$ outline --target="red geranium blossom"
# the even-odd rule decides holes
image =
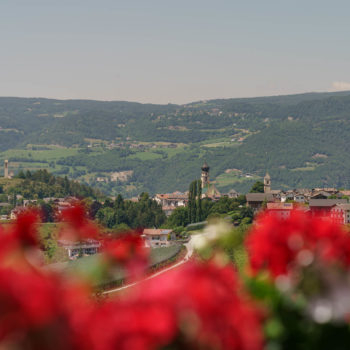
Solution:
[[[36,215],[26,212],[2,239],[10,258],[0,253],[0,347],[6,348],[47,349],[77,349],[110,350],[114,349],[153,350],[166,346],[184,349],[217,349],[260,350],[263,346],[260,314],[244,292],[232,266],[218,267],[214,262],[204,263],[188,263],[154,278],[139,283],[127,294],[103,302],[93,299],[91,289],[84,285],[74,281],[71,276],[42,269],[31,263],[25,263],[28,249],[37,249]],[[107,265],[113,267],[114,263],[120,264],[129,270],[146,264],[148,254],[140,234],[124,235],[121,239],[106,242],[105,251]],[[76,207],[67,213],[66,219],[69,223],[69,229],[79,237],[85,236],[83,232],[91,224],[81,217],[83,213],[82,209]]]
[[[231,266],[219,267],[213,264],[189,263],[184,266],[145,282],[141,283],[139,289],[118,301],[108,302],[97,310],[88,332],[94,349],[104,350],[115,349],[131,349],[149,350],[172,344],[177,348],[235,349],[246,350],[262,349],[263,343],[260,314],[241,290],[241,286],[234,271]]]
[[[250,264],[254,272],[256,272],[262,269],[267,269],[273,277],[289,274],[292,271],[301,266],[306,266],[316,259],[324,263],[336,263],[346,267],[350,267],[350,235],[339,225],[334,223],[329,219],[315,218],[299,210],[293,210],[289,218],[283,219],[264,213],[257,219],[245,242],[250,258]]]
[[[38,223],[40,218],[38,210],[30,209],[32,210],[26,210],[20,213],[17,218],[11,230],[11,234],[13,235],[17,242],[18,242],[22,245],[27,246],[38,246],[39,242]]]
[[[62,238],[79,241],[87,239],[92,239],[97,238],[99,231],[98,227],[90,220],[87,217],[85,207],[80,203],[75,203],[72,207],[64,209],[61,215],[61,219],[67,226],[62,230],[60,235]]]
[[[117,238],[108,239],[104,241],[104,247],[103,251],[107,260],[111,263],[123,266],[128,272],[130,278],[138,277],[144,272],[146,268],[148,263],[149,251],[145,246],[144,241],[141,236],[138,232],[129,232],[131,233],[126,233]]]

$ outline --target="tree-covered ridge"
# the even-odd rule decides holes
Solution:
[[[63,198],[61,197],[73,196],[79,198],[87,198],[85,197],[97,198],[102,195],[99,191],[94,189],[89,186],[80,183],[76,181],[70,180],[66,177],[63,178],[52,175],[45,170],[40,170],[33,173],[29,171],[24,172],[20,171],[14,180],[5,180],[5,186],[1,189],[9,194],[21,195],[26,199],[41,199],[50,197]]]
[[[0,152],[0,160],[9,159],[17,170],[45,168],[56,175],[65,176],[99,187],[107,194],[123,193],[127,198],[145,191],[151,193],[185,190],[192,179],[198,177],[203,159],[207,160],[211,167],[211,178],[222,193],[234,187],[238,191],[247,191],[253,183],[268,170],[272,178],[272,187],[277,188],[328,186],[349,187],[350,158],[347,137],[350,131],[350,92],[307,94],[256,98],[201,101],[185,105],[156,105],[124,102],[68,101],[41,99],[0,98]],[[97,178],[109,178],[113,172],[133,171],[127,180],[105,181],[97,182]],[[43,150],[47,147],[47,155],[40,156],[39,146]],[[60,155],[50,156],[55,152],[48,147],[56,147]],[[28,144],[32,144],[26,154],[19,151],[28,149]]]

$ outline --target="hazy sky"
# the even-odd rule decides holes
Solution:
[[[123,0],[0,0],[0,96],[16,96],[99,99],[104,100],[127,100],[160,103],[182,103],[203,99],[271,95],[315,91],[350,90],[350,1],[294,0],[243,0],[239,1],[203,0]]]

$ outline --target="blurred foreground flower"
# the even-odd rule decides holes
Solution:
[[[166,347],[178,349],[222,349],[257,350],[262,349],[263,341],[261,326],[261,315],[246,293],[231,265],[219,266],[212,261],[205,263],[188,263],[181,268],[175,269],[148,281],[144,281],[126,293],[117,297],[104,300],[93,298],[92,287],[80,280],[77,276],[44,270],[30,258],[33,250],[39,252],[36,213],[27,211],[7,232],[1,232],[0,265],[0,348],[13,349],[91,349],[95,350],[130,349],[151,350]],[[139,234],[124,235],[120,240],[109,240],[105,242],[105,253],[100,260],[101,268],[113,269],[118,264],[131,271],[139,273],[147,264],[148,253]],[[83,207],[79,206],[65,212],[64,219],[66,223],[61,233],[80,239],[99,234],[95,225],[86,219]]]
[[[307,301],[306,310],[316,323],[326,323],[332,321],[339,321],[348,322],[350,313],[350,234],[341,226],[334,223],[329,219],[323,219],[313,217],[301,211],[294,210],[289,218],[283,219],[265,213],[260,216],[248,236],[245,243],[250,257],[250,265],[254,274],[265,271],[275,283],[276,287],[282,292],[292,296],[297,294]]]
[[[246,239],[246,246],[250,256],[251,267],[255,273],[265,268],[274,279],[282,275],[294,275],[298,270],[313,264],[329,264],[338,266],[342,268],[348,269],[350,265],[350,235],[343,227],[328,220],[312,217],[299,210],[294,210],[289,218],[283,219],[265,214],[261,215]]]
[[[95,223],[88,219],[86,209],[82,203],[76,203],[71,207],[67,208],[62,211],[60,219],[66,224],[62,230],[60,236],[61,238],[70,240],[75,241],[79,241],[87,239],[94,239],[98,237],[99,231],[98,227]]]
[[[132,232],[123,234],[117,238],[111,238],[104,241],[104,247],[103,251],[105,259],[110,266],[122,266],[125,270],[129,281],[143,277],[149,262],[149,249],[145,247],[144,242],[139,232]]]
[[[166,346],[176,349],[242,349],[251,350],[262,349],[263,343],[263,337],[261,327],[261,316],[252,302],[242,290],[242,286],[231,266],[219,267],[213,263],[198,263],[194,262],[143,283],[129,294],[115,301],[109,301],[96,310],[96,314],[92,317],[88,334],[94,349],[156,349]]]

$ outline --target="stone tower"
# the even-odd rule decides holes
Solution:
[[[270,176],[267,172],[264,178],[264,193],[268,193],[271,192],[271,180]]]
[[[9,177],[8,166],[8,160],[5,160],[4,163],[4,178],[8,178]]]
[[[203,166],[201,168],[202,172],[201,174],[201,178],[202,188],[209,184],[209,172],[210,168],[206,162],[204,162]]]

